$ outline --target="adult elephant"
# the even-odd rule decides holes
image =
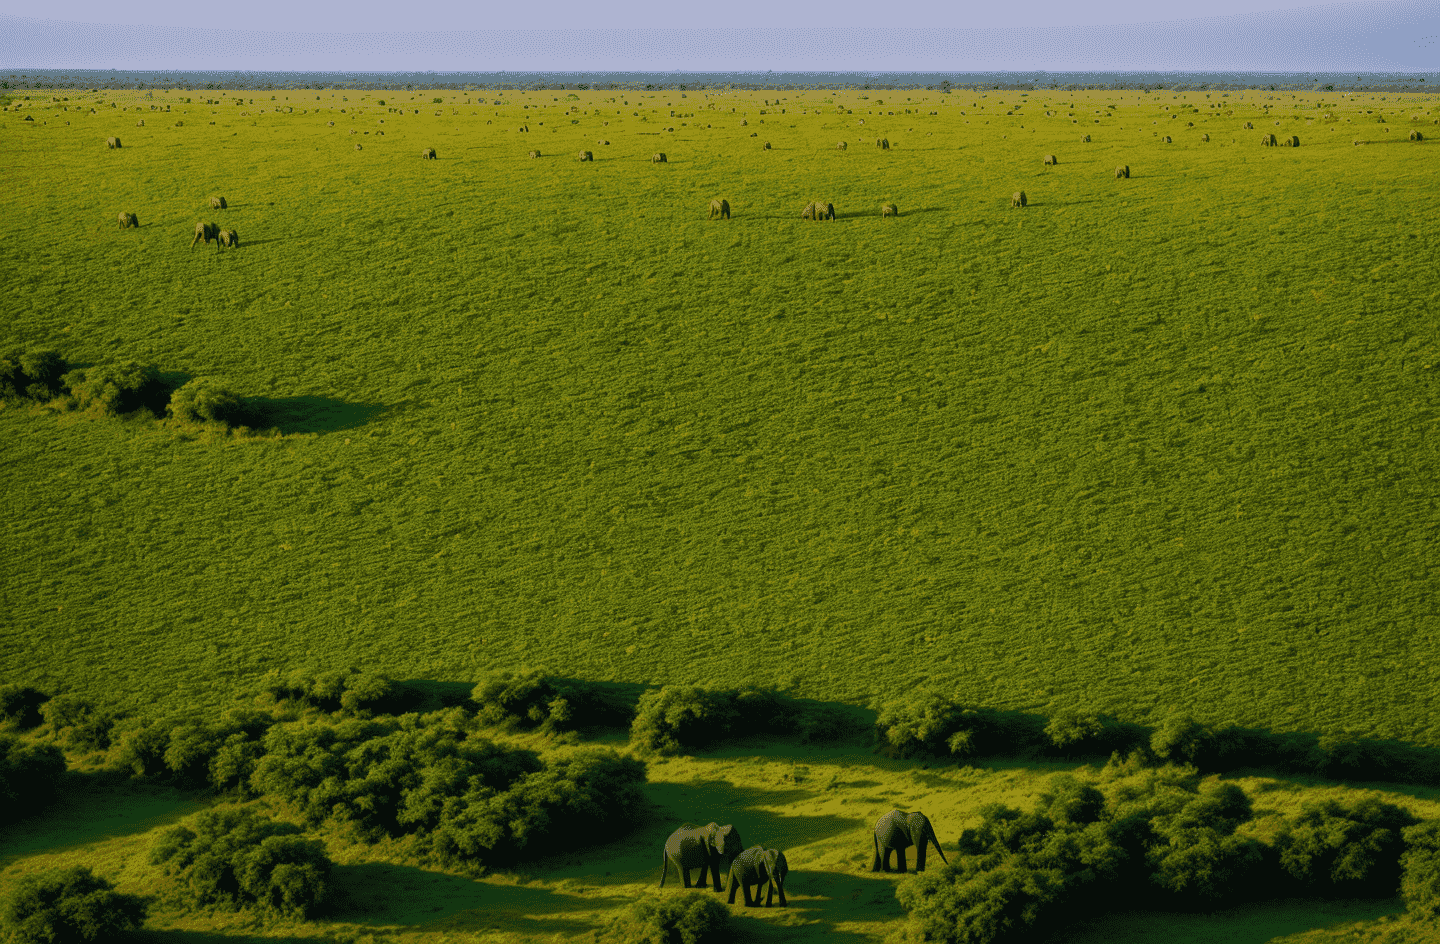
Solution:
[[[905,850],[913,845],[916,849],[916,872],[925,871],[927,843],[932,841],[943,862],[948,865],[939,841],[928,818],[922,813],[916,812],[907,813],[897,810],[892,810],[877,821],[874,828],[874,844],[875,854],[871,870],[889,872],[889,856],[893,850],[897,857],[897,871],[903,873],[907,870]]]
[[[764,906],[769,907],[777,890],[781,907],[788,907],[783,886],[789,871],[784,853],[778,850],[767,850],[758,845],[743,851],[731,864],[728,875],[729,891],[728,903],[734,905],[737,886],[743,891],[744,907],[759,906],[761,886],[766,890]],[[757,886],[752,900],[751,885]]]
[[[744,849],[743,842],[737,829],[729,824],[721,826],[713,821],[705,826],[683,825],[668,838],[664,849],[660,887],[663,888],[671,863],[677,868],[685,888],[692,888],[688,870],[695,868],[701,869],[696,884],[702,887],[706,881],[707,869],[712,877],[714,891],[722,892],[721,877]]]

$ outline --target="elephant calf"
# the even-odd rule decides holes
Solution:
[[[712,822],[703,827],[685,823],[667,839],[663,854],[660,888],[664,887],[670,865],[674,864],[680,874],[685,889],[692,888],[688,870],[699,867],[698,887],[705,885],[707,870],[712,878],[714,891],[722,892],[721,876],[741,853],[744,847],[738,830],[729,824],[722,826]]]
[[[891,871],[889,864],[890,853],[894,851],[897,858],[897,871],[903,873],[907,870],[905,849],[913,845],[916,849],[916,872],[925,871],[927,843],[933,843],[943,862],[948,865],[939,841],[927,817],[919,812],[906,813],[898,810],[892,810],[877,821],[874,828],[874,858],[871,871]]]
[[[729,892],[728,903],[734,905],[737,886],[742,890],[744,907],[758,907],[760,903],[760,886],[765,886],[766,893],[764,907],[769,907],[777,890],[781,907],[787,907],[784,885],[789,870],[783,851],[767,850],[758,845],[746,850],[734,859],[728,872]],[[752,900],[751,885],[757,886]]]

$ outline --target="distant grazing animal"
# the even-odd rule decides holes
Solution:
[[[427,148],[422,151],[421,157],[425,160],[435,160],[437,157],[435,149],[431,148]]]
[[[1011,208],[1024,208],[1027,204],[1027,199],[1024,191],[1018,191],[1013,193],[1010,202]]]
[[[1127,164],[1115,167],[1115,177],[1118,179],[1124,178],[1128,179],[1130,176],[1130,170]]]
[[[1172,137],[1168,135],[1162,138],[1163,143],[1172,143]]]
[[[888,217],[894,216],[898,217],[898,209],[896,205],[892,203],[887,203],[882,205],[882,219]]]
[[[888,150],[890,147],[890,143],[887,138],[879,138],[876,142],[877,147],[883,150]]]
[[[748,120],[744,119],[740,122],[741,127],[749,125],[748,124]]]
[[[838,150],[842,150],[842,151],[847,149],[847,143],[843,141],[837,143],[836,148]]]
[[[1209,142],[1210,138],[1208,134],[1202,134],[1201,138],[1202,142]]]
[[[541,157],[541,153],[537,150],[531,150],[529,153],[529,157],[532,159],[536,159]]]
[[[1082,143],[1091,143],[1091,136],[1087,134],[1081,138]]]
[[[709,214],[708,219],[712,220],[717,218],[730,219],[730,207],[727,200],[721,199],[711,199],[709,206]]]
[[[664,847],[660,887],[663,888],[671,864],[678,868],[684,888],[691,888],[690,869],[701,869],[695,885],[701,887],[705,886],[707,872],[711,875],[714,891],[721,892],[722,874],[728,873],[730,865],[744,850],[743,841],[735,828],[729,824],[722,826],[712,822],[702,827],[686,823],[669,836]]]
[[[1276,135],[1269,133],[1262,134],[1262,146],[1270,147],[1276,145]]]
[[[577,154],[577,160],[581,162],[593,161],[593,153],[589,151],[582,151]]]
[[[1056,156],[1052,154],[1053,155],[1046,155],[1043,159],[1043,164],[1047,166],[1054,166],[1058,164]]]
[[[1243,125],[1244,130],[1253,130],[1253,123],[1248,121]]]
[[[895,852],[897,859],[897,872],[906,872],[905,850],[913,845],[916,849],[916,872],[922,872],[925,868],[927,843],[933,843],[943,862],[948,865],[939,841],[928,818],[921,812],[906,813],[898,810],[892,810],[877,821],[873,829],[874,852],[872,872],[891,871],[889,864],[890,852]]]
[[[359,151],[363,149],[361,144],[360,143],[356,143],[354,147],[355,151]]]
[[[107,149],[117,149],[121,148],[121,141],[116,137],[109,137],[107,140]]]
[[[603,139],[598,142],[601,146],[607,146],[611,143],[607,140]]]
[[[1300,142],[1298,136],[1292,136],[1285,137],[1281,142],[1282,146],[1291,147],[1298,147]]]
[[[195,230],[195,235],[192,241],[192,250],[195,244],[203,240],[207,246],[212,239],[218,239],[219,229],[215,223],[197,222]]]
[[[667,163],[667,159],[665,154],[656,151],[651,158],[651,163]]]
[[[762,150],[768,150],[772,149],[770,142],[767,141],[762,144]]]
[[[145,119],[141,119],[137,121],[136,127],[145,127]]]
[[[334,127],[335,123],[334,121],[331,121],[326,124],[330,127]]]
[[[1423,136],[1419,130],[1412,130],[1409,135],[1409,141],[1423,141]]]
[[[823,219],[833,220],[835,216],[833,204],[823,201],[813,201],[808,203],[802,212],[801,219],[816,221]]]
[[[237,248],[239,244],[238,233],[232,229],[227,229],[219,232],[217,236],[220,245],[229,248]]]
[[[520,126],[518,129],[519,132],[529,132],[528,126]]]
[[[223,196],[212,196],[209,201],[210,207],[216,210],[222,210],[227,209],[227,202]]]
[[[121,212],[118,216],[118,228],[123,229],[139,226],[138,219],[134,214],[126,212]]]

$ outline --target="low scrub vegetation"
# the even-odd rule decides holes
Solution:
[[[598,686],[576,681],[563,681],[546,676],[536,669],[497,672],[475,686],[470,696],[482,723],[513,728],[537,728],[548,733],[598,727],[622,726],[630,723],[635,711],[633,703]]]
[[[700,892],[688,892],[677,896],[643,898],[629,905],[602,930],[594,933],[591,939],[598,944],[726,944],[733,939],[734,932],[729,909],[718,897]]]
[[[26,743],[14,735],[0,734],[0,824],[16,820],[33,814],[53,801],[55,789],[67,768],[65,756],[55,745]]]
[[[83,865],[62,870],[52,870],[22,878],[5,904],[0,923],[7,944],[103,944],[107,942],[128,940],[143,922],[149,905],[144,898],[115,891],[114,885]]]

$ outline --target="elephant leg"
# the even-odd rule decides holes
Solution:
[[[907,873],[907,865],[905,851],[903,847],[895,849],[897,860],[897,871],[902,874]]]
[[[729,881],[729,886],[728,903],[732,906],[735,902],[737,887],[743,884],[732,874]]]
[[[872,872],[881,872],[883,869],[883,862],[881,849],[878,837],[878,835],[873,836],[874,842],[874,858],[872,864]]]
[[[788,907],[783,886],[777,886],[780,907]],[[767,900],[767,906],[769,904]]]
[[[683,882],[683,887],[689,890],[692,886],[690,878],[690,869],[682,863],[677,863]]]
[[[773,882],[767,882],[765,890],[766,892],[764,904],[764,907],[769,908],[772,904],[774,892],[774,886]],[[759,897],[757,888],[757,902]]]
[[[720,870],[720,865],[718,861],[709,863],[710,872],[713,883],[713,891],[719,893],[723,891]],[[702,874],[699,885],[703,887],[705,883],[705,876]]]
[[[745,907],[754,907],[759,905],[759,888],[757,883],[753,897],[751,893],[751,883],[747,882],[743,884],[744,902]]]
[[[925,870],[926,856],[926,841],[923,837],[917,845],[916,862],[916,872],[922,872]]]

